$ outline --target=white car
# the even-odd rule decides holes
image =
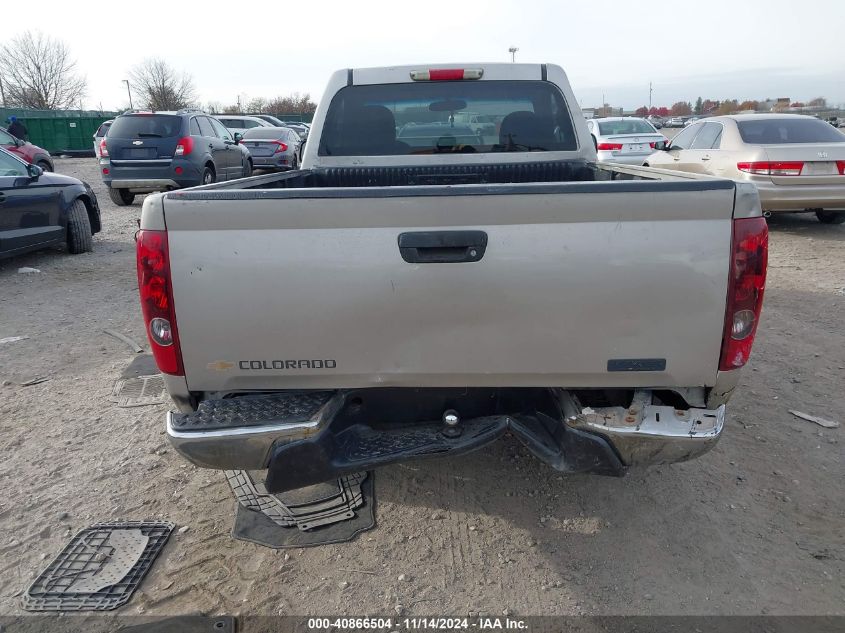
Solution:
[[[607,162],[642,165],[644,159],[653,153],[657,142],[666,141],[666,137],[661,134],[645,119],[630,117],[611,117],[586,120],[587,126],[594,140],[597,152],[597,161],[602,162]]]
[[[215,118],[221,122],[231,133],[240,133],[242,136],[246,130],[258,127],[275,127],[273,124],[256,116],[236,115],[217,115]]]
[[[94,150],[96,158],[100,158],[100,148],[101,142],[106,135],[109,128],[114,121],[113,118],[102,123],[95,132],[93,136]]]

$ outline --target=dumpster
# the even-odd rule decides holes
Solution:
[[[113,112],[83,111],[55,111],[9,108],[0,108],[0,121],[5,128],[10,115],[15,115],[28,129],[28,140],[55,155],[65,154],[74,155],[93,155],[93,134],[102,122],[115,117],[119,113]]]

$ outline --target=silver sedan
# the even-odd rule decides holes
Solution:
[[[645,119],[630,117],[611,117],[587,120],[587,125],[596,147],[597,161],[640,165],[654,150],[658,142],[666,141],[665,137],[661,134]]]
[[[767,212],[789,212],[814,211],[821,222],[835,224],[845,223],[845,134],[825,122],[810,116],[783,114],[747,114],[713,117],[690,125],[673,138],[668,146],[648,157],[642,164],[655,167],[710,175],[755,183],[759,192],[763,210]]]

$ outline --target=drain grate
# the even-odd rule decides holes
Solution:
[[[262,513],[280,527],[296,527],[300,530],[304,531],[354,518],[356,509],[364,505],[362,483],[367,476],[367,471],[345,476],[329,482],[286,493],[270,494],[263,485],[254,481],[248,471],[225,471],[229,483],[239,503],[246,508]]]
[[[32,584],[23,598],[23,608],[30,611],[100,611],[116,609],[128,601],[167,541],[174,527],[173,523],[143,522],[110,522],[96,524],[79,532]]]
[[[124,377],[117,380],[112,391],[112,400],[117,403],[118,407],[126,408],[159,404],[165,403],[167,395],[164,380],[161,374],[155,374],[128,378]]]

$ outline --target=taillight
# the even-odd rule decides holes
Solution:
[[[105,138],[104,138],[100,141],[99,148],[100,156],[103,157],[107,157],[109,156],[108,152]]]
[[[761,217],[737,219],[733,221],[733,231],[730,274],[728,282],[727,304],[719,369],[724,371],[736,369],[745,365],[749,358],[761,311],[766,277],[768,248],[768,231],[765,219]]]
[[[841,161],[836,161],[837,168],[840,175],[845,175],[845,160]]]
[[[466,80],[480,79],[483,75],[483,69],[478,68],[474,69],[434,69],[410,71],[410,78],[415,81],[443,81]]]
[[[757,161],[755,162],[741,162],[737,163],[737,169],[741,171],[757,175],[782,176],[796,176],[800,175],[804,165],[801,161],[772,162],[766,161]]]
[[[599,143],[596,148],[598,150],[621,150],[623,146],[621,143]]]
[[[167,232],[159,230],[142,230],[137,233],[136,254],[138,282],[143,318],[154,357],[160,371],[173,375],[184,375],[174,310],[170,270]]]
[[[279,141],[274,141],[274,142],[277,146],[277,147],[274,151],[274,153],[285,152],[288,150],[288,145],[283,142]]]
[[[193,150],[194,143],[192,137],[188,136],[179,139],[175,151],[175,156],[186,156],[190,154]]]

